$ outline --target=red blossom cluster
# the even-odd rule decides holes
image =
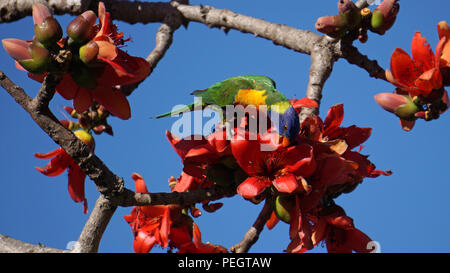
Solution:
[[[193,221],[191,217],[187,215],[181,206],[177,205],[155,205],[153,206],[140,206],[134,207],[130,215],[124,216],[124,219],[128,222],[132,229],[134,236],[134,251],[140,253],[147,253],[157,244],[164,248],[168,247],[170,251],[176,247],[180,253],[222,253],[227,251],[224,247],[202,242],[199,228]],[[132,177],[135,182],[136,192],[141,193],[148,193],[145,182],[139,174],[133,173]]]
[[[443,88],[450,85],[450,29],[447,23],[443,21],[438,24],[439,41],[434,54],[425,38],[417,31],[412,40],[412,59],[402,48],[396,48],[391,57],[391,71],[386,70],[386,78],[397,87],[394,93],[380,93],[375,96],[377,103],[386,110],[397,115],[400,119],[403,130],[410,131],[418,118],[428,121],[439,118],[440,114],[446,111],[449,105],[448,92]]]
[[[140,82],[150,74],[150,66],[144,58],[130,56],[118,47],[124,45],[123,33],[117,31],[117,27],[112,22],[110,14],[106,11],[103,3],[99,1],[98,17],[99,23],[95,24],[98,16],[91,10],[85,12],[76,18],[68,25],[67,30],[68,37],[62,37],[63,33],[61,27],[57,21],[51,14],[47,7],[40,3],[33,5],[33,16],[35,36],[31,41],[24,41],[16,39],[6,39],[2,40],[3,45],[8,54],[16,60],[16,65],[19,69],[28,71],[30,78],[42,82],[48,73],[63,73],[62,81],[56,86],[56,91],[67,100],[73,100],[73,106],[78,113],[83,113],[95,102],[99,103],[114,115],[122,119],[128,119],[131,115],[130,107],[125,95],[121,93],[119,86]],[[60,66],[64,59],[68,60],[68,65]]]
[[[262,134],[253,133],[236,127],[233,136],[228,138],[225,131],[217,130],[207,137],[195,135],[180,139],[167,132],[167,136],[172,146],[181,158],[183,163],[183,172],[179,179],[172,178],[169,182],[173,191],[183,192],[216,185],[222,187],[233,187],[244,198],[255,203],[265,200],[273,206],[273,213],[266,225],[271,229],[281,220],[289,224],[291,242],[287,248],[286,252],[302,252],[311,249],[321,241],[326,241],[329,252],[368,252],[367,245],[371,240],[363,233],[354,227],[352,219],[332,200],[341,194],[351,192],[367,177],[376,177],[380,175],[391,175],[390,171],[380,171],[358,150],[353,150],[369,138],[372,129],[354,126],[340,127],[343,120],[343,104],[337,104],[329,110],[324,122],[318,116],[309,117],[302,123],[300,132],[295,143],[285,147],[279,140],[279,136],[272,128]],[[302,107],[312,105],[310,100],[302,99],[291,101],[299,112]],[[165,247],[167,243],[155,239],[157,243]],[[136,219],[136,207],[132,218]],[[191,210],[193,216],[199,215]]]

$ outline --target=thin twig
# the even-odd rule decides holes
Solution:
[[[230,248],[231,251],[235,253],[247,253],[250,249],[257,241],[261,232],[264,228],[265,224],[272,214],[273,208],[271,201],[266,199],[264,206],[253,225],[247,232],[241,242],[237,244]]]

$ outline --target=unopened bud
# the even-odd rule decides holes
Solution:
[[[88,64],[97,59],[97,56],[99,52],[99,48],[96,42],[92,41],[89,41],[89,42],[81,47],[80,46],[79,53],[80,59],[86,64]]]
[[[415,114],[421,110],[418,107],[412,100],[409,96],[400,95],[391,93],[381,93],[376,95],[375,94],[375,99],[378,104],[385,110],[395,114],[402,119],[407,120],[415,120]]]
[[[48,8],[44,5],[40,3],[36,3],[38,4],[33,4],[32,9],[32,15],[34,24],[41,25],[44,21],[44,20],[52,16]]]
[[[32,73],[36,74],[40,74],[47,71],[48,66],[51,62],[51,58],[50,54],[48,50],[33,42],[28,47],[29,52],[32,58],[31,59],[23,60],[18,61],[18,62],[23,68]]]
[[[79,130],[74,132],[75,136],[85,143],[88,146],[93,150],[95,149],[95,141],[92,135],[87,132],[88,131],[83,130]]]
[[[37,40],[45,46],[47,47],[51,47],[52,46],[62,38],[63,32],[61,27],[57,20],[54,17],[50,16],[44,20],[42,24],[36,24],[34,27],[35,36]]]
[[[82,44],[91,39],[95,34],[95,30],[94,25],[95,21],[92,22],[91,17],[92,19],[91,13],[94,13],[91,11],[87,11],[81,15],[77,17],[68,25],[67,29],[67,33],[71,40],[70,42],[78,44]]]

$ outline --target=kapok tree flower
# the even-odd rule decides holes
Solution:
[[[315,246],[322,241],[326,242],[327,251],[330,253],[351,253],[354,251],[360,253],[367,253],[373,251],[369,243],[372,241],[369,237],[354,226],[353,219],[347,216],[342,208],[336,205],[331,205],[333,206],[322,209],[319,216],[313,218],[312,222],[314,223],[312,235],[312,241]]]
[[[194,222],[193,225],[193,240],[184,244],[179,247],[179,253],[226,253],[228,252],[226,248],[222,246],[218,245],[214,245],[208,242],[207,243],[203,243],[201,239],[201,233],[198,227]]]
[[[443,77],[441,71],[441,64],[445,62],[442,59],[446,38],[443,30],[439,33],[443,37],[438,44],[435,53],[431,50],[430,46],[420,32],[416,32],[412,40],[412,58],[402,49],[396,48],[391,57],[391,71],[386,70],[386,79],[398,87],[393,94],[382,93],[375,96],[377,103],[386,110],[395,114],[400,118],[401,125],[404,130],[409,131],[413,128],[415,122],[419,117],[427,121],[439,118],[440,114],[446,111],[448,107],[448,93],[443,87]]]
[[[319,242],[314,232],[317,227],[312,225],[316,219],[321,219],[321,211],[339,195],[353,191],[366,177],[376,177],[380,175],[391,175],[390,171],[380,171],[375,169],[375,165],[367,159],[367,156],[360,154],[361,149],[360,145],[368,139],[371,133],[371,128],[361,128],[354,125],[347,127],[340,127],[344,117],[343,104],[338,104],[330,108],[324,121],[316,116],[306,118],[302,124],[300,134],[297,143],[306,143],[312,147],[315,168],[311,174],[305,178],[306,184],[302,187],[306,190],[289,194],[279,194],[275,196],[274,211],[266,224],[269,229],[273,228],[280,220],[290,224],[290,234],[291,241],[286,250],[288,252],[303,252],[313,248]],[[359,235],[358,231],[351,230],[349,234],[353,234]],[[360,146],[359,150],[355,151],[353,149]],[[300,156],[297,160],[301,160]]]
[[[241,168],[246,172],[249,177],[238,186],[237,192],[246,199],[250,199],[262,194],[267,187],[274,186],[279,192],[290,194],[296,192],[304,191],[302,180],[306,177],[310,176],[315,170],[315,160],[312,146],[306,143],[299,143],[296,145],[286,147],[273,141],[269,130],[265,136],[253,135],[250,132],[237,129],[235,135],[231,141],[231,149],[234,157]]]
[[[99,24],[95,26],[96,16],[93,11],[86,11],[71,22],[67,28],[68,38],[61,39],[61,30],[59,25],[44,5],[36,3],[33,8],[33,18],[35,25],[35,39],[31,41],[22,41],[14,39],[6,39],[2,41],[4,48],[17,62],[18,68],[29,71],[29,77],[42,83],[48,72],[59,73],[65,73],[61,81],[56,87],[56,91],[67,100],[73,100],[73,106],[78,113],[82,113],[88,109],[95,100],[114,115],[122,119],[127,119],[132,115],[127,98],[121,92],[119,86],[140,82],[150,74],[150,66],[145,59],[131,56],[118,47],[124,44],[123,33],[119,33],[104,5],[101,1],[99,7]],[[61,65],[50,57],[52,52],[55,56],[64,51],[70,51],[72,56],[69,65],[62,70]]]
[[[134,251],[138,253],[147,253],[157,244],[164,248],[169,247],[169,249],[178,248],[180,252],[226,252],[226,249],[220,246],[216,246],[209,243],[205,244],[201,242],[201,234],[198,228],[193,221],[187,214],[183,213],[183,208],[178,205],[156,205],[152,206],[135,206],[132,210],[131,214],[123,217],[127,221],[131,227],[134,235],[134,244],[133,242]],[[145,182],[141,175],[133,172],[132,177],[135,183],[136,192],[141,193],[148,193]]]
[[[44,168],[36,167],[38,171],[47,176],[53,177],[62,174],[66,170],[68,170],[68,190],[70,196],[74,202],[83,202],[84,213],[88,212],[84,189],[85,185],[85,179],[86,175],[72,157],[70,157],[64,149],[61,147],[53,151],[45,154],[37,153],[34,156],[41,159],[52,159]],[[90,134],[83,130],[74,132],[75,135],[93,150],[94,150],[95,146],[94,138]]]

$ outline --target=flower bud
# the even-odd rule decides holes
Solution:
[[[41,24],[35,24],[34,27],[35,36],[37,40],[45,46],[47,47],[51,47],[52,46],[62,38],[63,32],[61,27],[57,20],[54,17],[50,16],[45,19]]]
[[[357,9],[356,5],[354,4],[352,0],[339,0],[338,3],[338,9],[339,13],[343,13],[349,10]]]
[[[33,21],[35,25],[41,25],[44,21],[47,18],[52,16],[48,8],[44,5],[40,3],[39,3],[32,5],[32,11]]]
[[[219,203],[221,202],[217,203],[211,203],[213,204],[206,203],[202,205],[202,208],[206,211],[210,213],[212,213],[216,211],[222,207],[223,205],[223,203]]]
[[[87,132],[84,130],[79,130],[74,132],[75,136],[85,143],[88,146],[93,150],[95,149],[95,141],[92,135]]]
[[[82,63],[88,64],[97,59],[97,56],[99,52],[99,48],[96,42],[92,41],[89,41],[89,42],[81,47],[80,46],[79,53],[80,59],[84,62]]]
[[[32,73],[39,74],[45,72],[51,60],[49,51],[44,48],[40,46],[34,42],[32,43],[16,39],[3,39],[2,42],[3,46],[9,55],[13,58],[25,69]]]
[[[104,132],[112,136],[114,135],[112,127],[108,124],[105,126],[105,128]]]
[[[376,33],[382,35],[393,26],[400,8],[400,6],[397,2],[400,0],[385,0],[373,11],[371,21],[371,30]]]
[[[2,39],[2,44],[7,53],[14,59],[18,61],[24,60],[32,58],[30,53],[28,47],[30,43],[22,40],[16,39]]]
[[[95,20],[93,22],[91,18],[97,18],[92,16],[93,11],[86,11],[81,15],[76,18],[68,25],[67,30],[68,35],[70,38],[70,42],[77,44],[82,44],[91,39],[95,34],[95,30],[94,26]]]
[[[395,114],[402,119],[407,120],[415,120],[415,114],[421,110],[418,107],[409,96],[405,96],[391,93],[381,93],[376,95],[375,94],[375,99],[378,104],[385,110]]]
[[[316,22],[315,26],[318,31],[326,34],[330,36],[331,37],[339,37],[346,33],[344,32],[346,31],[345,27],[347,23],[344,16],[336,15],[332,16],[326,16],[318,18]]]
[[[295,208],[295,199],[291,196],[277,196],[276,200],[275,201],[274,211],[277,217],[281,220],[287,223],[290,223],[291,219],[290,211]]]

